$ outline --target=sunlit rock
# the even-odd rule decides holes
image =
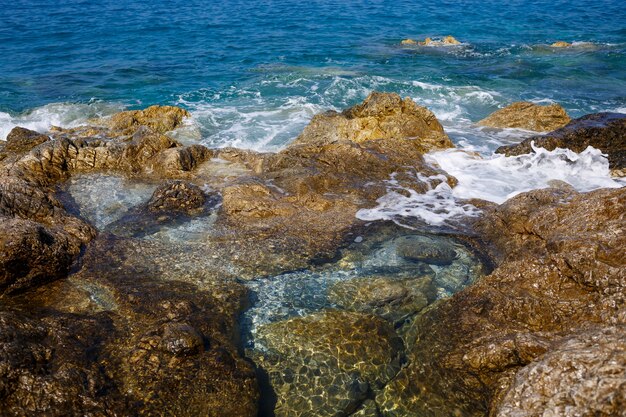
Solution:
[[[554,104],[543,106],[528,102],[517,102],[508,106],[493,113],[486,118],[478,122],[478,125],[499,128],[514,128],[545,132],[554,130],[562,127],[568,124],[571,119],[563,108],[559,104]]]

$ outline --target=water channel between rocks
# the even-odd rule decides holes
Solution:
[[[394,225],[366,227],[362,235],[352,235],[352,242],[341,249],[335,261],[302,270],[289,271],[273,276],[239,280],[236,269],[228,260],[211,254],[210,244],[216,213],[209,210],[205,215],[149,224],[141,234],[124,223],[138,221],[132,214],[149,199],[157,185],[108,175],[94,174],[75,177],[64,186],[63,198],[73,210],[105,232],[161,245],[168,249],[155,256],[164,258],[151,260],[169,268],[171,279],[185,278],[201,288],[215,275],[200,272],[204,270],[223,271],[225,276],[243,282],[249,291],[249,305],[240,318],[241,346],[246,356],[257,366],[262,392],[261,415],[301,416],[310,415],[377,415],[375,398],[407,362],[406,352],[411,343],[412,325],[416,316],[430,305],[462,289],[484,273],[482,264],[468,248],[452,237],[408,230]],[[107,302],[97,300],[105,309]],[[98,289],[91,290],[96,298]],[[186,272],[177,276],[176,271]]]

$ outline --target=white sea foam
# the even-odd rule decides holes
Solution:
[[[547,150],[533,146],[534,153],[511,157],[496,155],[484,158],[479,155],[456,149],[432,153],[426,156],[427,161],[440,167],[458,179],[458,185],[452,189],[445,183],[441,183],[424,194],[405,189],[402,194],[398,192],[398,186],[391,180],[388,194],[379,199],[375,208],[360,210],[357,214],[358,218],[366,221],[381,220],[392,220],[405,226],[407,219],[417,219],[434,226],[453,225],[454,221],[465,216],[476,216],[480,211],[463,200],[476,198],[498,203],[502,203],[515,195],[531,190],[549,187],[552,180],[560,180],[569,184],[579,191],[584,192],[600,188],[618,188],[626,184],[610,177],[608,161],[600,151],[591,147],[580,153],[565,149]]]
[[[21,114],[13,115],[4,112],[0,112],[0,140],[6,140],[7,135],[14,127],[19,126],[40,132],[45,132],[52,126],[73,127],[83,124],[89,119],[109,115],[115,112],[123,109],[122,104],[99,102],[88,103],[90,104],[66,103],[54,103],[43,106]]]

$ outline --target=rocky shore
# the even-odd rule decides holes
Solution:
[[[202,416],[447,416],[626,415],[626,221],[626,188],[579,193],[566,183],[517,195],[501,205],[475,201],[483,212],[461,231],[406,230],[388,222],[369,224],[355,217],[359,209],[373,207],[387,192],[385,180],[422,194],[442,183],[455,187],[457,179],[425,161],[426,153],[455,147],[432,112],[395,94],[373,92],[364,102],[345,111],[320,113],[289,146],[274,154],[232,148],[212,149],[199,145],[184,146],[169,134],[182,126],[189,113],[177,107],[159,106],[124,112],[72,129],[56,127],[43,134],[15,127],[0,148],[0,416],[149,415]],[[478,123],[489,128],[513,127],[547,133],[498,150],[508,156],[530,153],[534,147],[567,148],[579,153],[589,145],[606,152],[613,175],[624,176],[626,115],[599,113],[572,120],[561,107],[516,103]],[[110,180],[141,186],[148,198],[132,203],[107,200],[105,189]],[[110,210],[105,220],[91,218],[83,202],[90,199],[97,210]]]

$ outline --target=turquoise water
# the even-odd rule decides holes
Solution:
[[[432,108],[447,128],[454,128],[479,119],[498,107],[516,100],[558,101],[574,116],[602,110],[626,111],[626,14],[623,1],[456,1],[452,2],[299,0],[227,1],[177,0],[152,4],[136,1],[15,1],[6,4],[0,17],[0,128],[2,138],[15,123],[43,130],[51,124],[75,124],[94,114],[106,114],[124,107],[138,108],[152,104],[176,104],[191,109],[198,129],[197,140],[210,145],[231,145],[275,150],[294,137],[315,112],[330,108],[342,108],[362,100],[370,90],[396,91]],[[403,38],[419,38],[452,34],[465,44],[455,48],[409,48],[398,45]],[[547,46],[557,40],[592,43],[561,51]]]

